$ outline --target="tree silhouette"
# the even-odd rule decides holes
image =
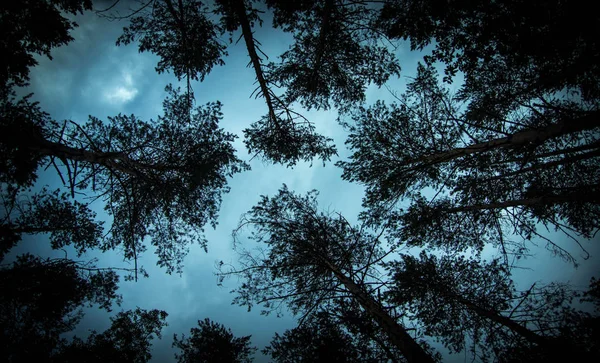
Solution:
[[[405,361],[401,352],[388,338],[387,334],[375,320],[373,320],[369,313],[361,308],[361,305],[355,300],[344,298],[332,300],[320,313],[325,314],[337,324],[345,329],[356,340],[367,347],[368,351],[382,361],[391,362],[395,363]],[[392,318],[398,320],[403,319],[405,315],[404,311],[393,304],[386,304],[381,295],[381,289],[389,282],[385,281],[381,281],[380,285],[373,292],[374,295],[377,290],[377,300]],[[422,340],[419,343],[431,354],[436,361],[441,360],[441,355],[433,351],[426,341]],[[416,331],[415,328],[407,328],[407,332],[411,330]],[[356,347],[360,344],[354,343]]]
[[[151,8],[131,18],[129,26],[123,28],[123,33],[117,40],[116,45],[126,45],[138,40],[140,52],[150,51],[161,58],[155,70],[160,73],[171,70],[178,79],[187,78],[188,92],[190,92],[190,80],[203,80],[215,65],[224,65],[223,57],[227,55],[225,51],[226,46],[218,37],[219,28],[207,17],[208,7],[199,1],[191,0],[179,1],[165,0],[163,1],[150,1]]]
[[[370,341],[361,339],[344,330],[332,319],[325,313],[319,313],[302,325],[290,330],[285,331],[282,336],[276,333],[271,342],[262,352],[269,355],[277,363],[310,362],[378,362],[387,361],[387,357],[383,356],[372,346]]]
[[[139,308],[133,310],[119,312],[115,317],[111,317],[111,325],[106,331],[99,333],[92,331],[89,337],[85,340],[75,337],[67,344],[63,345],[53,357],[53,362],[82,362],[89,363],[112,362],[122,362],[145,363],[151,359],[151,341],[154,337],[161,338],[161,330],[166,324],[165,320],[168,314],[163,311],[154,309],[149,311]]]
[[[412,202],[407,210],[396,210],[392,218],[396,220],[403,240],[415,245],[435,244],[462,250],[468,247],[479,249],[490,242],[502,247],[504,252],[522,254],[523,244],[510,248],[502,226],[506,224],[525,240],[541,236],[537,231],[537,223],[554,226],[557,230],[591,239],[600,226],[600,219],[597,158],[600,141],[597,137],[599,111],[588,104],[566,99],[553,104],[563,104],[558,109],[542,104],[524,105],[507,119],[486,120],[472,117],[444,87],[439,84],[434,68],[420,65],[415,79],[408,85],[407,92],[398,99],[398,104],[386,105],[381,101],[368,108],[358,108],[347,125],[351,133],[347,143],[354,152],[350,161],[337,163],[344,168],[344,179],[361,182],[367,186],[365,205],[382,218],[403,197]],[[550,249],[566,258],[571,258],[564,248],[547,239]],[[434,198],[426,198],[421,194],[425,187],[435,192]]]
[[[473,3],[453,3],[445,1],[410,0],[389,0],[380,12],[379,26],[389,37],[409,39],[412,50],[420,50],[431,44],[434,49],[426,60],[431,64],[437,61],[445,62],[447,78],[453,77],[458,70],[465,76],[465,87],[471,97],[475,94],[481,95],[479,106],[491,106],[490,111],[505,106],[523,97],[536,96],[540,93],[561,91],[565,89],[577,90],[586,100],[594,100],[599,96],[598,81],[600,75],[598,39],[599,31],[592,25],[598,22],[598,15],[586,3],[573,3],[565,4],[559,1],[513,1],[507,4],[488,1]]]
[[[0,196],[2,197],[2,205],[5,211],[0,224],[0,261],[4,258],[5,254],[20,241],[23,234],[35,235],[42,234],[49,234],[50,243],[53,249],[59,249],[71,244],[79,255],[91,248],[98,248],[106,249],[110,246],[102,245],[102,222],[95,221],[95,214],[86,205],[76,201],[71,201],[69,194],[56,190],[51,192],[44,188],[38,193],[34,194],[27,198],[17,191],[7,187]]]
[[[226,329],[223,325],[213,322],[210,319],[198,320],[198,326],[191,329],[191,335],[187,338],[182,333],[181,340],[174,334],[174,339],[173,346],[179,349],[182,353],[176,354],[176,358],[179,363],[207,363],[211,362],[236,363],[248,363],[253,360],[249,357],[255,352],[256,348],[250,346],[250,340],[251,336],[246,336],[238,338],[233,335],[230,329]]]
[[[68,18],[92,8],[90,0],[27,0],[0,5],[0,195],[4,212],[0,217],[0,261],[26,235],[47,236],[52,249],[73,248],[79,256],[90,249],[122,249],[125,258],[134,260],[136,278],[138,255],[152,245],[167,273],[180,272],[190,243],[206,248],[205,226],[215,227],[223,194],[228,192],[227,178],[250,167],[235,156],[234,136],[218,127],[222,118],[220,102],[195,105],[191,81],[203,81],[216,66],[222,66],[234,39],[243,42],[256,82],[251,96],[264,99],[266,114],[243,130],[245,145],[253,155],[291,167],[300,161],[329,160],[337,153],[332,139],[316,133],[315,125],[294,108],[340,111],[350,134],[347,144],[353,151],[350,160],[337,163],[344,169],[343,178],[367,186],[361,227],[353,226],[340,214],[318,212],[316,191],[298,197],[284,186],[274,198],[264,196],[244,217],[234,236],[242,267],[220,264],[219,282],[230,275],[243,278],[233,302],[243,306],[261,305],[263,315],[288,309],[300,317],[298,327],[276,336],[264,352],[277,361],[432,362],[438,359],[421,336],[437,339],[453,353],[469,349],[475,359],[504,361],[599,360],[598,311],[588,313],[575,304],[576,298],[598,305],[599,285],[596,279],[584,295],[556,282],[519,292],[511,280],[509,255],[526,256],[529,240],[544,238],[551,251],[576,263],[567,250],[540,230],[553,228],[580,244],[580,238],[592,239],[600,229],[600,102],[599,15],[591,5],[553,0],[460,2],[413,0],[357,1],[199,0],[143,0],[126,16],[110,13],[119,0],[99,14],[128,21],[116,45],[132,44],[159,57],[156,72],[170,72],[188,84],[184,93],[168,85],[162,115],[149,122],[123,113],[104,121],[91,116],[87,122],[56,121],[28,96],[16,97],[29,82],[29,68],[37,64],[35,56],[51,56],[52,49],[70,42],[75,23]],[[64,338],[82,318],[82,307],[97,305],[106,310],[119,303],[117,270],[68,259],[44,259],[26,254],[0,267],[0,355],[5,361],[96,362],[148,362],[152,339],[159,337],[167,316],[165,311],[139,309],[117,313],[107,331],[70,339]],[[249,362],[254,351],[249,336],[237,338],[224,326],[204,319],[187,336],[173,336],[179,362]],[[431,50],[404,92],[391,105],[380,101],[364,107],[366,86],[381,86],[401,71],[389,40],[408,39],[413,50]],[[289,49],[270,62],[256,33],[263,24],[265,6],[273,14],[273,27],[294,37]],[[39,189],[38,177],[48,168],[61,178],[63,190]],[[89,205],[99,200],[112,220],[106,234]],[[499,248],[505,260],[481,261],[481,252],[490,244]],[[464,77],[456,95],[439,81],[435,66],[443,66],[445,84]],[[252,226],[253,250],[240,245],[242,229]],[[427,248],[421,255],[395,254],[401,246]]]
[[[15,117],[6,117],[2,126],[10,130],[26,128],[29,132],[25,136],[5,145],[8,159],[5,163],[3,179],[19,186],[29,186],[36,178],[35,171],[42,165],[53,166],[73,195],[79,190],[105,202],[105,211],[114,218],[105,248],[123,245],[126,258],[137,260],[137,255],[145,249],[144,238],[149,236],[159,258],[158,264],[167,268],[167,272],[179,271],[189,243],[199,243],[206,249],[206,242],[202,234],[204,226],[209,223],[215,226],[222,194],[228,192],[227,177],[246,169],[247,165],[235,157],[232,143],[235,136],[217,127],[222,116],[220,103],[209,103],[205,106],[193,108],[189,96],[169,86],[167,90],[169,97],[163,102],[164,114],[155,122],[145,122],[132,115],[119,115],[104,122],[92,116],[84,126],[67,120],[62,125],[52,120],[35,104],[23,99],[8,106]]]
[[[160,60],[156,69],[160,72],[171,70],[179,79],[186,77],[188,84],[188,92],[191,92],[190,80],[204,79],[214,65],[224,65],[222,57],[226,55],[226,43],[218,37],[228,34],[232,43],[233,33],[240,30],[253,68],[255,72],[258,86],[254,93],[264,99],[268,110],[267,115],[244,130],[245,143],[251,153],[256,153],[273,162],[292,166],[301,160],[309,161],[318,156],[324,161],[329,160],[336,152],[335,147],[331,144],[332,140],[314,132],[314,125],[307,119],[290,108],[290,102],[282,99],[273,92],[271,82],[265,78],[259,40],[254,37],[253,27],[257,24],[263,24],[258,12],[252,5],[254,1],[238,0],[224,0],[216,1],[210,7],[198,1],[192,0],[181,0],[177,2],[169,0],[149,0],[131,13],[131,23],[117,41],[117,45],[128,44],[139,39],[139,51],[149,51],[159,56]],[[218,20],[211,20],[210,13],[219,16]],[[107,15],[113,18],[124,18],[119,16]]]
[[[27,254],[17,257],[16,262],[0,267],[0,321],[2,337],[0,351],[4,362],[46,361],[56,347],[65,342],[61,335],[74,329],[83,315],[81,307],[97,305],[102,308],[109,311],[114,303],[120,303],[120,296],[116,294],[119,277],[113,270],[97,268],[89,263],[85,264],[66,259],[43,259]]]
[[[418,258],[403,254],[400,259],[387,265],[392,275],[392,285],[385,295],[388,302],[403,308],[424,325],[425,334],[439,338],[451,352],[459,352],[466,349],[466,342],[471,341],[471,353],[485,361],[493,356],[500,360],[509,352],[517,350],[524,352],[529,350],[549,356],[568,358],[591,359],[591,354],[595,354],[592,341],[588,341],[594,329],[585,325],[594,319],[590,314],[573,308],[573,299],[579,295],[564,285],[554,283],[544,286],[533,285],[528,290],[520,292],[515,289],[508,269],[496,259],[486,264],[472,258],[443,256],[439,258],[422,252]]]
[[[317,212],[316,190],[303,197],[294,195],[285,185],[273,199],[263,196],[260,202],[244,217],[238,231],[245,225],[255,227],[251,238],[261,245],[256,251],[240,250],[241,269],[236,269],[221,265],[220,281],[231,275],[236,275],[246,281],[240,287],[233,290],[236,295],[234,303],[251,308],[255,303],[264,306],[263,314],[281,310],[283,302],[295,314],[302,313],[308,316],[329,300],[345,296],[357,301],[370,317],[377,322],[394,346],[410,361],[433,361],[431,355],[409,334],[404,326],[391,316],[373,296],[373,288],[366,277],[378,275],[374,264],[382,258],[378,238],[352,226],[340,215],[336,217]]]
[[[408,211],[401,211],[395,217],[404,228],[401,237],[419,245],[431,243],[455,248],[476,247],[492,242],[500,246],[505,254],[513,252],[520,256],[527,246],[520,242],[509,249],[510,239],[502,226],[506,223],[525,241],[535,237],[546,239],[552,251],[568,259],[573,259],[565,249],[538,233],[538,224],[551,226],[573,237],[591,238],[599,228],[598,189],[598,84],[598,30],[589,28],[598,15],[581,6],[556,2],[529,2],[458,4],[432,1],[392,0],[383,5],[377,25],[388,37],[409,39],[413,50],[422,50],[431,44],[433,50],[425,59],[428,67],[420,66],[417,77],[396,105],[386,106],[381,103],[369,108],[360,108],[354,114],[348,143],[355,152],[350,162],[339,164],[345,168],[344,178],[366,184],[368,189],[367,206],[397,201],[404,196],[415,201]],[[455,97],[438,84],[432,65],[438,61],[444,63],[447,83],[460,71],[464,77],[464,83]],[[436,196],[433,200],[417,195],[424,188],[433,188]],[[576,21],[577,25],[563,33],[564,25]]]
[[[267,78],[279,86],[286,87],[286,99],[300,102],[305,108],[328,109],[331,101],[337,108],[345,108],[352,104],[365,102],[365,90],[369,82],[381,86],[393,75],[399,75],[400,68],[392,52],[383,44],[381,34],[372,27],[377,12],[368,2],[340,1],[335,0],[291,2],[275,0],[270,0],[266,2],[274,12],[274,26],[294,34],[294,42],[290,48],[280,56],[281,62],[268,64]]]
[[[22,1],[0,4],[0,32],[3,40],[0,44],[0,53],[4,55],[0,61],[0,98],[5,97],[5,93],[13,85],[22,86],[27,85],[29,78],[29,68],[38,64],[34,57],[35,54],[44,55],[51,59],[51,49],[68,43],[73,40],[69,33],[73,28],[77,27],[76,23],[66,18],[64,14],[73,14],[81,13],[92,8],[92,0],[26,0]]]

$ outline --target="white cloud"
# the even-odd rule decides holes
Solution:
[[[104,93],[104,97],[107,102],[114,105],[121,105],[127,103],[135,98],[138,92],[137,88],[133,87],[133,79],[130,73],[124,71],[123,77],[116,82],[116,84],[107,87]]]
[[[106,98],[108,102],[115,104],[121,104],[126,103],[132,100],[136,95],[138,91],[134,88],[130,88],[130,89],[120,86],[110,92],[105,94],[105,98]]]

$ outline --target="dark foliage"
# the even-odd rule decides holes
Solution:
[[[47,129],[52,125],[48,114],[42,111],[37,103],[30,101],[32,94],[17,100],[13,90],[4,97],[0,97],[0,182],[26,187],[31,186],[37,179],[37,174],[40,163],[39,155],[31,148],[36,139],[47,137]]]
[[[210,103],[203,107],[193,108],[188,94],[167,87],[169,96],[164,103],[164,114],[157,121],[145,122],[132,115],[120,115],[109,118],[107,123],[93,117],[83,126],[68,120],[61,125],[42,113],[36,104],[24,103],[20,107],[22,121],[29,123],[35,132],[22,139],[24,144],[6,145],[8,157],[19,157],[20,150],[26,149],[27,162],[23,168],[20,159],[7,161],[8,169],[6,180],[21,186],[27,186],[19,181],[31,182],[36,176],[23,176],[37,165],[53,166],[73,195],[77,190],[104,201],[106,211],[114,218],[108,241],[102,244],[104,250],[122,245],[127,258],[137,260],[137,255],[145,249],[143,239],[149,235],[159,257],[159,264],[166,267],[168,272],[179,271],[189,243],[197,242],[206,247],[202,233],[205,225],[209,223],[215,226],[222,194],[228,192],[227,178],[248,167],[234,155],[232,143],[235,136],[220,129],[218,123],[222,117],[220,103]],[[45,116],[41,120],[26,118],[33,113]],[[11,125],[18,120],[6,119]]]
[[[600,57],[598,21],[598,14],[589,3],[581,1],[565,2],[554,0],[497,2],[493,1],[459,2],[420,0],[392,0],[387,2],[381,12],[380,27],[389,37],[409,39],[413,50],[419,50],[434,42],[432,54],[426,59],[431,63],[438,61],[445,63],[447,77],[453,77],[458,70],[465,75],[466,88],[470,96],[480,94],[480,107],[489,101],[501,107],[516,101],[520,96],[529,97],[537,93],[561,91],[565,88],[577,90],[586,99],[590,100],[599,98]]]
[[[340,215],[319,212],[317,204],[317,192],[313,191],[304,196],[297,196],[284,185],[274,197],[261,196],[261,201],[246,214],[235,233],[236,241],[245,227],[253,227],[250,239],[257,243],[258,250],[247,250],[239,245],[240,261],[244,267],[239,271],[229,271],[226,265],[220,280],[231,274],[238,274],[248,281],[234,291],[238,295],[233,302],[252,308],[255,302],[264,306],[263,313],[281,312],[280,300],[286,300],[287,306],[296,314],[308,309],[309,311],[337,295],[342,286],[329,266],[330,263],[338,270],[349,275],[360,272],[360,277],[377,271],[370,265],[378,260],[382,252],[378,246],[375,237],[366,232],[353,227]]]
[[[537,224],[541,223],[574,237],[592,238],[600,227],[599,171],[598,108],[590,104],[567,97],[541,98],[512,111],[504,117],[485,119],[475,118],[439,83],[433,67],[419,66],[417,77],[408,85],[407,93],[398,98],[398,104],[385,105],[382,101],[368,108],[359,108],[352,115],[352,122],[347,124],[351,133],[347,143],[354,151],[349,162],[339,162],[345,179],[365,184],[367,188],[365,205],[371,208],[372,217],[387,219],[395,203],[401,200],[412,202],[407,210],[396,210],[391,216],[400,237],[412,245],[439,245],[460,251],[472,247],[478,250],[489,242],[499,246],[505,254],[514,253],[521,257],[527,246],[522,243],[535,237],[545,238],[537,231]],[[572,259],[565,249],[548,239],[549,249],[565,258]],[[523,239],[510,242],[506,226],[515,232]],[[423,191],[435,196],[425,198]]]
[[[160,60],[156,68],[157,73],[171,71],[179,79],[185,78],[202,81],[215,65],[224,65],[223,57],[227,55],[225,50],[226,44],[218,38],[219,29],[208,16],[209,8],[201,2],[194,0],[175,1],[169,0],[154,1],[138,15],[132,17],[130,25],[123,28],[123,33],[117,40],[117,45],[126,45],[138,40],[140,52],[149,51],[159,56]]]
[[[60,347],[52,358],[51,362],[78,363],[100,363],[104,362],[127,363],[147,363],[151,358],[151,341],[155,337],[161,339],[161,329],[168,324],[164,321],[168,314],[163,311],[154,309],[149,311],[139,308],[133,310],[119,312],[115,317],[111,317],[111,327],[100,334],[93,330],[86,340],[75,337],[69,342]]]
[[[356,362],[384,362],[388,359],[374,348],[369,340],[365,340],[353,335],[346,331],[325,313],[319,313],[302,325],[290,330],[285,331],[282,336],[276,333],[271,342],[262,352],[268,355],[277,363],[314,362],[341,362],[345,363]]]
[[[319,212],[317,208],[317,194],[314,190],[304,197],[295,195],[284,186],[274,198],[263,196],[260,201],[243,219],[236,233],[244,226],[253,226],[252,238],[258,245],[255,250],[239,250],[242,267],[237,269],[221,264],[220,281],[233,274],[245,280],[240,287],[232,291],[236,296],[233,302],[251,309],[255,303],[264,306],[263,315],[275,311],[280,314],[284,305],[294,314],[303,314],[302,321],[335,299],[346,298],[356,301],[371,319],[377,322],[394,346],[398,348],[408,361],[434,361],[431,355],[409,334],[401,323],[389,314],[375,298],[373,285],[378,285],[376,264],[384,257],[377,237],[359,228],[354,228],[340,215]]]
[[[324,1],[305,1],[295,2],[271,0],[266,3],[274,12],[274,26],[294,34],[294,42],[288,51],[284,52],[279,63],[269,63],[266,78],[277,85],[286,88],[285,98],[290,102],[299,101],[305,108],[328,109],[331,101],[337,108],[344,108],[365,101],[365,89],[371,82],[381,87],[392,75],[399,75],[400,68],[394,56],[383,43],[381,37],[371,25],[377,13],[373,7],[362,2],[330,0]]]
[[[51,49],[66,44],[73,40],[69,32],[78,25],[65,17],[65,13],[74,15],[92,9],[92,0],[24,0],[15,2],[3,2],[0,6],[0,32],[2,40],[0,44],[0,91],[0,98],[5,98],[4,93],[9,85],[25,86],[29,81],[29,69],[37,64],[34,55],[44,55],[51,59]]]
[[[276,62],[269,62],[255,34],[263,22],[258,0],[144,0],[132,14],[116,45],[137,43],[140,51],[158,55],[157,73],[170,72],[187,82],[187,93],[168,87],[163,116],[146,122],[133,115],[110,116],[106,122],[91,116],[87,123],[57,122],[28,97],[16,97],[15,87],[27,85],[36,54],[51,57],[51,50],[73,40],[69,32],[78,25],[66,18],[92,8],[90,0],[27,0],[0,5],[0,177],[3,214],[0,221],[0,261],[26,235],[46,235],[53,249],[71,247],[80,255],[91,248],[124,250],[125,258],[134,260],[136,278],[138,255],[152,244],[166,272],[180,271],[189,245],[196,242],[206,249],[205,225],[215,227],[223,193],[228,193],[227,179],[249,167],[234,155],[234,136],[220,128],[221,103],[195,107],[190,81],[203,81],[215,66],[223,65],[228,44],[243,40],[257,84],[252,95],[265,100],[267,114],[244,130],[246,148],[266,160],[292,166],[301,161],[328,160],[337,153],[331,139],[316,133],[314,124],[291,108],[294,104],[322,111],[335,107],[349,118],[351,161],[337,163],[344,168],[343,178],[366,185],[364,224],[356,228],[339,214],[318,211],[316,191],[298,197],[284,186],[275,197],[261,197],[234,234],[241,265],[239,269],[220,263],[219,283],[229,275],[243,278],[233,302],[251,309],[257,303],[265,314],[287,310],[300,317],[299,327],[276,336],[264,352],[278,362],[432,362],[439,358],[419,336],[432,336],[453,352],[469,350],[474,359],[506,362],[563,360],[600,361],[599,311],[585,312],[574,304],[575,298],[598,305],[598,280],[583,295],[557,282],[518,291],[511,280],[509,255],[526,256],[528,241],[542,237],[553,252],[575,262],[566,249],[538,231],[549,226],[575,240],[594,238],[600,229],[600,61],[598,13],[589,3],[552,0],[460,2],[437,0],[388,0],[381,2],[338,0],[264,1],[273,14],[273,26],[293,35],[293,44]],[[117,314],[106,332],[65,339],[82,317],[82,307],[97,306],[107,310],[119,301],[116,270],[65,259],[47,259],[24,255],[0,267],[0,358],[9,362],[148,362],[152,339],[159,338],[168,313],[138,309]],[[250,336],[236,338],[229,329],[206,318],[186,336],[173,336],[179,362],[251,362]],[[387,42],[388,38],[409,40],[413,50],[433,49],[397,103],[363,105],[368,84],[382,85],[401,70]],[[103,204],[113,221],[106,237],[89,206],[73,198],[80,193]],[[56,171],[66,189],[32,192],[42,168]],[[447,84],[464,75],[464,82],[455,96],[439,81],[434,65],[441,61]],[[404,254],[389,262],[399,246],[439,248],[416,257]],[[489,244],[499,248],[505,259],[481,262],[479,254]],[[251,225],[254,250],[239,246],[241,228]],[[440,247],[451,254],[438,256]]]
[[[405,311],[423,324],[426,334],[440,340],[452,352],[460,352],[468,349],[473,356],[485,361],[491,360],[512,361],[517,358],[515,351],[524,355],[516,361],[539,361],[540,357],[558,357],[578,359],[590,359],[598,350],[593,338],[598,332],[598,328],[593,326],[598,317],[574,307],[574,299],[581,295],[567,286],[554,283],[542,286],[536,283],[525,291],[516,291],[509,272],[498,260],[483,263],[473,258],[443,256],[439,258],[423,252],[418,258],[408,255],[402,255],[400,260],[386,264],[392,274],[393,285],[385,294],[386,300]]]
[[[65,342],[61,335],[74,329],[82,316],[81,306],[97,306],[110,311],[113,303],[120,303],[120,296],[116,294],[118,275],[110,269],[99,269],[90,264],[84,264],[66,259],[44,260],[28,254],[17,257],[15,262],[0,268],[0,322],[2,338],[0,340],[0,353],[4,362],[46,361],[57,347]]]
[[[223,64],[222,58],[225,54],[225,44],[218,37],[228,33],[232,42],[234,32],[240,31],[239,41],[243,38],[257,82],[255,95],[264,99],[267,107],[267,114],[244,131],[246,144],[250,151],[272,162],[293,166],[299,161],[310,161],[317,158],[327,162],[336,152],[332,140],[315,133],[311,122],[291,109],[291,103],[298,101],[307,108],[328,109],[331,101],[337,107],[346,109],[349,105],[363,102],[366,86],[370,83],[381,85],[394,75],[398,75],[400,69],[393,55],[381,41],[381,34],[373,25],[377,13],[373,7],[361,3],[340,1],[314,2],[292,2],[270,1],[266,4],[274,11],[274,26],[293,33],[295,38],[294,46],[282,55],[282,63],[263,64],[264,54],[254,34],[254,28],[263,23],[252,1],[238,0],[217,1],[210,6],[197,1],[181,1],[161,0],[147,2],[132,18],[130,26],[126,27],[117,44],[127,44],[139,39],[139,51],[149,51],[161,57],[156,71],[172,70],[177,77],[187,77],[190,90],[189,79],[203,79],[216,64]],[[280,87],[287,88],[285,96],[277,96],[273,90]]]
[[[252,27],[256,21],[262,24],[254,8],[248,6],[244,0],[232,0],[230,8],[234,13],[238,20],[250,59],[250,63],[254,69],[258,86],[253,93],[258,97],[264,98],[268,110],[267,114],[244,131],[245,143],[250,153],[255,153],[272,162],[293,166],[300,160],[309,161],[318,157],[325,162],[337,153],[331,139],[315,133],[313,124],[300,114],[291,109],[289,100],[283,99],[275,94],[271,80],[267,79],[263,69],[263,59],[260,54],[266,56],[260,47],[260,43],[254,36]]]
[[[261,154],[265,159],[291,167],[295,165],[298,161],[310,161],[316,157],[322,158],[323,163],[329,161],[332,156],[337,155],[336,147],[332,144],[333,139],[320,135],[314,132],[314,126],[309,121],[298,115],[294,116],[291,112],[286,112],[285,110],[280,113],[285,113],[290,117],[286,118],[278,118],[276,122],[271,122],[268,116],[250,125],[250,128],[244,129],[244,142],[250,153],[256,152]]]
[[[175,333],[173,346],[182,351],[176,357],[178,363],[248,363],[252,362],[251,355],[255,352],[256,348],[250,346],[250,340],[251,336],[235,337],[231,331],[220,324],[211,321],[210,319],[198,320],[198,327],[191,328],[190,335],[187,339],[183,333],[180,340]]]
[[[5,213],[2,217],[0,224],[0,262],[5,254],[21,240],[23,234],[32,235],[47,234],[52,248],[59,249],[69,245],[74,247],[79,255],[93,248],[109,248],[104,246],[102,222],[95,221],[95,213],[84,204],[77,201],[73,201],[67,193],[61,193],[57,190],[51,192],[44,188],[38,193],[27,197],[8,187],[1,196]]]

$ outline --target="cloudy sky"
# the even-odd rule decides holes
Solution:
[[[163,309],[169,313],[168,326],[163,331],[163,340],[154,342],[153,362],[168,362],[174,360],[171,345],[173,334],[188,333],[198,320],[207,317],[232,329],[235,335],[252,335],[252,343],[260,349],[267,345],[274,333],[293,327],[296,321],[289,314],[281,318],[261,316],[257,311],[247,312],[246,307],[231,306],[232,295],[228,292],[237,284],[236,280],[227,280],[224,287],[216,286],[215,261],[235,262],[231,233],[242,215],[258,201],[260,195],[273,195],[285,182],[291,190],[301,193],[314,189],[320,190],[319,202],[322,208],[340,211],[352,222],[361,210],[362,187],[341,180],[341,170],[333,165],[335,161],[346,158],[349,153],[344,147],[346,133],[336,122],[337,112],[303,112],[316,126],[317,132],[335,139],[339,155],[324,166],[320,163],[300,163],[292,169],[267,164],[256,158],[250,161],[252,170],[230,178],[231,192],[224,197],[216,230],[207,229],[209,244],[207,253],[197,246],[192,246],[182,275],[170,275],[155,267],[156,260],[150,249],[139,260],[151,276],[136,282],[122,282],[120,292],[125,300],[121,308]],[[134,114],[144,120],[155,119],[161,113],[165,86],[169,83],[177,84],[177,80],[170,74],[157,75],[154,68],[159,58],[147,53],[139,54],[136,45],[116,47],[115,42],[125,22],[109,22],[90,13],[76,18],[80,26],[72,34],[75,39],[69,46],[53,50],[53,61],[39,57],[39,66],[32,70],[31,85],[27,91],[35,93],[34,98],[56,120],[68,119],[84,123],[90,114],[101,119],[119,114]],[[241,136],[243,129],[266,113],[266,106],[262,100],[249,97],[255,87],[253,69],[245,67],[249,61],[243,41],[229,47],[225,66],[215,68],[203,83],[192,83],[198,105],[218,100],[223,103],[224,118],[220,127]],[[571,281],[584,286],[590,274],[597,271],[593,259],[600,251],[588,243],[592,257],[575,270],[569,265],[549,256],[540,242],[540,248],[532,251],[536,255],[521,264],[534,270],[520,270],[516,272],[521,286],[527,286],[535,281]],[[254,34],[263,45],[263,49],[273,60],[289,47],[290,37],[270,28],[269,16],[265,14],[265,25]],[[414,72],[421,54],[412,53],[402,44],[396,51],[402,66],[402,76],[390,82],[390,89],[402,91],[404,83]],[[103,312],[91,308],[77,331],[82,336],[89,329],[103,330],[109,326],[108,316]],[[127,265],[117,252],[102,254],[91,253],[81,259],[99,257],[99,266],[122,267]],[[29,249],[45,256],[57,255],[42,240],[25,240],[19,251]],[[368,102],[391,98],[387,90],[370,87],[367,94]],[[251,160],[239,137],[235,144],[241,159]],[[49,172],[41,182],[56,186],[60,180],[55,174]],[[256,362],[267,361],[258,354]],[[576,256],[581,255],[576,249],[572,249]],[[104,216],[98,206],[99,218]],[[463,361],[462,355],[454,359]]]

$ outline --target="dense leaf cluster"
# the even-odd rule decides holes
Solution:
[[[117,45],[125,45],[138,41],[140,52],[152,52],[161,58],[155,70],[159,73],[170,71],[179,79],[185,78],[202,81],[215,65],[224,65],[223,57],[227,56],[225,44],[218,38],[218,28],[207,15],[208,9],[202,2],[194,0],[178,1],[165,0],[152,2],[152,11],[132,18],[129,25],[123,29],[123,34],[117,39]]]
[[[29,79],[29,69],[39,63],[34,59],[34,55],[43,55],[51,58],[51,49],[68,43],[73,40],[70,31],[77,27],[76,23],[66,18],[63,14],[77,14],[92,9],[92,0],[25,0],[18,2],[8,2],[0,5],[0,34],[2,34],[2,42],[0,42],[0,52],[3,56],[0,62],[0,94],[4,95],[7,86],[23,86],[27,84]]]
[[[371,27],[378,12],[372,7],[361,2],[328,0],[295,2],[267,1],[274,14],[274,26],[294,34],[294,42],[290,48],[280,56],[281,62],[268,64],[267,78],[279,86],[286,88],[286,98],[291,101],[299,101],[305,108],[328,109],[331,103],[340,109],[365,101],[366,86],[372,83],[381,86],[392,76],[399,75],[400,69],[393,53],[383,44],[380,35]]]
[[[250,346],[250,340],[251,336],[235,337],[231,331],[220,324],[213,322],[207,318],[198,322],[198,326],[191,329],[189,338],[182,335],[180,339],[175,334],[173,345],[182,352],[176,355],[178,363],[208,363],[212,362],[235,363],[248,363],[252,361],[250,357],[256,349]]]
[[[97,306],[110,311],[114,303],[119,303],[121,298],[116,293],[119,278],[115,271],[98,269],[92,265],[80,263],[66,259],[43,260],[30,254],[20,255],[12,264],[0,267],[0,288],[2,292],[0,300],[1,343],[0,352],[3,361],[12,362],[21,362],[35,360],[44,361],[53,354],[56,348],[66,342],[62,335],[73,330],[82,317],[82,306]]]
[[[286,331],[281,335],[276,333],[271,342],[263,351],[272,358],[275,363],[308,362],[342,362],[346,363],[357,362],[381,362],[387,359],[372,345],[369,339],[360,339],[358,335],[351,335],[326,314],[320,313],[305,324]]]

